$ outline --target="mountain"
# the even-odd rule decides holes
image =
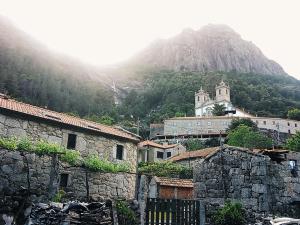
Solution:
[[[132,59],[131,63],[141,65],[147,65],[156,68],[178,71],[195,71],[204,72],[221,71],[228,72],[235,71],[241,73],[250,73],[274,75],[286,75],[286,74],[282,67],[277,63],[269,59],[262,53],[260,49],[251,42],[243,40],[239,34],[229,27],[225,25],[207,25],[199,30],[185,29],[178,35],[169,39],[159,40],[155,42],[145,49]]]
[[[25,33],[17,28],[9,21],[5,18],[0,16],[0,92],[4,92],[15,98],[35,105],[44,106],[58,111],[71,112],[84,116],[90,114],[101,114],[110,113],[114,105],[109,79],[101,73],[99,69],[83,63],[73,58],[56,53],[49,50],[43,45],[29,36]]]
[[[223,25],[210,25],[203,28],[198,31],[186,30],[176,37],[156,42],[125,63],[108,69],[94,67],[83,63],[73,58],[53,52],[0,16],[0,92],[4,92],[17,99],[31,104],[62,112],[68,112],[99,121],[99,116],[108,115],[118,122],[122,122],[134,128],[134,123],[137,117],[146,128],[150,122],[160,122],[164,119],[178,115],[194,116],[194,93],[202,86],[212,95],[214,91],[214,87],[222,79],[230,85],[233,104],[259,116],[274,116],[285,117],[288,109],[296,107],[300,108],[300,81],[286,74],[278,64],[266,58],[256,46],[241,39],[239,35],[230,28]],[[114,104],[120,102],[119,106]]]

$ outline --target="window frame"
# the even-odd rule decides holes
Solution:
[[[66,148],[70,150],[74,150],[76,149],[77,139],[77,135],[73,133],[68,133],[67,143],[67,147]],[[74,138],[70,138],[71,137],[72,137]],[[70,140],[72,139],[72,141]]]
[[[124,160],[124,146],[119,144],[117,144],[116,147],[116,155],[115,156],[117,160]]]

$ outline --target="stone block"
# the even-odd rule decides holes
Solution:
[[[262,184],[253,184],[252,189],[253,192],[258,193],[266,193],[267,192],[266,185]]]

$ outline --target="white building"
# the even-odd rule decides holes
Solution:
[[[195,114],[197,117],[212,116],[212,112],[215,104],[223,105],[225,106],[225,110],[229,116],[244,117],[250,117],[254,116],[240,109],[233,107],[233,106],[230,100],[230,87],[222,81],[221,80],[220,84],[215,87],[216,93],[215,99],[211,99],[208,93],[203,90],[202,87],[199,91],[195,93]]]

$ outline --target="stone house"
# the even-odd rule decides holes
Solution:
[[[183,152],[178,155],[175,156],[168,159],[168,161],[182,165],[188,167],[194,167],[195,163],[203,161],[208,155],[212,154],[219,150],[219,147],[213,147],[211,148],[207,148],[193,151],[189,151]]]
[[[71,151],[75,149],[81,152],[82,158],[92,154],[99,156],[100,159],[106,159],[114,163],[125,162],[131,165],[132,172],[136,172],[137,164],[137,145],[140,140],[139,137],[129,132],[113,127],[100,124],[65,114],[56,112],[46,109],[27,104],[11,99],[4,95],[0,95],[0,137],[14,137],[21,138],[26,137],[34,141],[42,139],[64,146]],[[131,174],[129,180],[132,193],[128,195],[133,197],[135,188],[136,176]],[[60,171],[67,176],[71,171]],[[111,176],[107,178],[114,180],[115,178]],[[74,180],[77,178],[73,176]],[[71,180],[69,178],[65,180]]]
[[[169,145],[168,143],[160,144],[148,140],[146,141],[140,142],[138,145],[139,152],[138,157],[138,161],[141,162],[155,162],[164,160],[181,153],[186,151],[186,149],[183,145],[179,144],[173,144]]]
[[[255,151],[251,151],[247,149],[227,146],[223,146],[217,151],[207,156],[204,160],[196,162],[194,169],[194,197],[205,202],[208,212],[212,211],[222,204],[227,200],[231,200],[241,202],[248,212],[263,214],[274,213],[272,214],[295,216],[300,215],[300,186],[299,171],[297,165],[300,158],[300,153],[290,153],[287,151],[269,151],[265,152],[260,150]]]
[[[176,178],[158,177],[154,176],[151,180],[149,184],[149,197],[151,198],[172,199],[192,199],[193,197],[193,183],[192,179],[180,179]]]

